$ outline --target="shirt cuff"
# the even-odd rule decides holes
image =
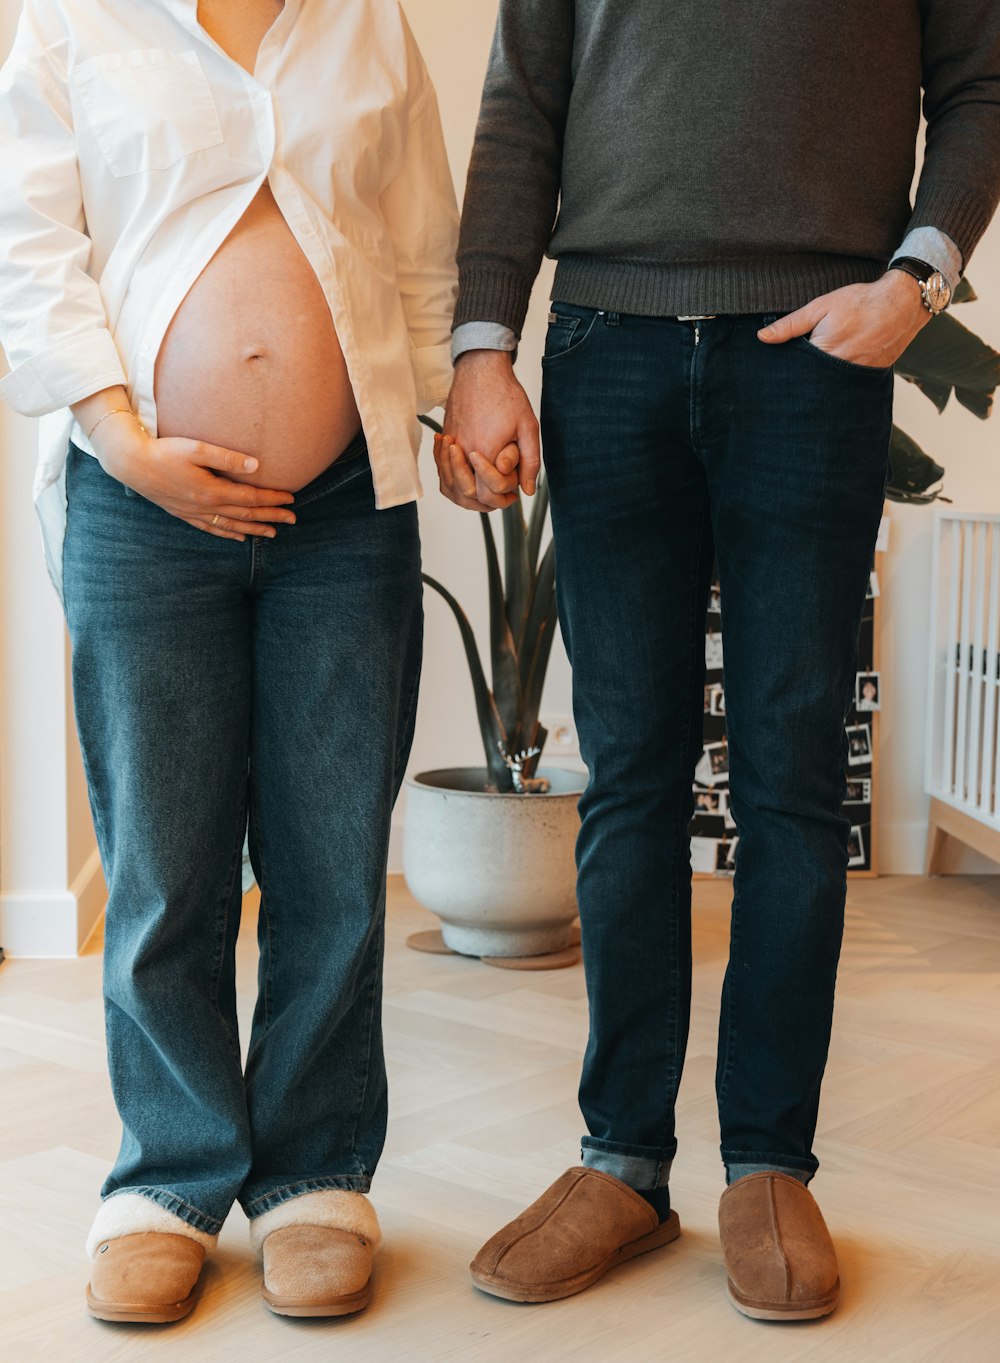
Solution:
[[[126,378],[114,340],[109,330],[101,328],[56,343],[17,366],[0,381],[0,397],[22,416],[39,417],[68,406],[106,388],[126,385]]]
[[[926,226],[911,230],[892,259],[911,257],[925,262],[941,273],[954,293],[961,278],[964,263],[962,254],[955,242],[945,233],[934,227]]]
[[[469,321],[458,326],[453,333],[451,350],[453,363],[462,354],[469,350],[480,349],[513,352],[517,349],[517,336],[511,329],[500,323]]]
[[[411,350],[411,362],[415,380],[417,412],[424,415],[437,407],[445,405],[450,389],[453,376],[452,362],[447,341],[435,345]]]

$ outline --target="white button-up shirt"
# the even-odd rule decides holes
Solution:
[[[456,287],[457,209],[432,84],[396,0],[289,0],[265,37],[252,76],[229,57],[198,23],[195,0],[27,0],[11,53],[0,74],[0,338],[11,372],[0,381],[0,396],[21,414],[43,417],[35,491],[50,572],[58,588],[66,508],[63,476],[68,438],[89,449],[67,406],[101,389],[123,383],[144,426],[155,435],[154,366],[167,326],[189,289],[266,182],[327,297],[368,441],[378,506],[384,509],[419,497],[417,413],[443,402],[450,382],[450,331]]]

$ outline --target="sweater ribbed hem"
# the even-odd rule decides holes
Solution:
[[[481,267],[469,270],[461,270],[458,302],[453,323],[453,330],[468,322],[492,322],[508,327],[520,338],[528,307],[533,281],[514,272],[500,271],[490,267]]]
[[[649,263],[580,256],[565,257],[559,261],[551,297],[574,305],[643,316],[673,316],[782,312],[797,309],[820,295],[849,284],[873,282],[882,276],[887,262],[865,258],[805,254],[738,260],[671,263]]]
[[[936,181],[929,184],[921,183],[908,229],[931,226],[947,234],[958,247],[967,266],[971,254],[988,227],[994,211],[984,204],[979,197],[961,183]]]

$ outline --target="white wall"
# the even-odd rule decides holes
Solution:
[[[31,486],[35,457],[35,426],[0,406],[0,739],[0,944],[12,955],[74,955],[100,915],[105,896],[73,721],[68,670],[68,648],[61,610],[44,568],[39,531],[32,509]],[[7,51],[20,5],[3,0],[0,4],[0,54]]]
[[[85,932],[92,911],[94,846],[73,738],[67,732],[65,642],[55,600],[44,576],[30,502],[31,426],[4,413],[0,417],[0,855],[0,885],[9,921],[35,920],[37,941],[61,951]],[[930,511],[894,507],[891,551],[881,564],[885,616],[881,832],[883,870],[916,873],[921,869],[927,802],[921,791]],[[496,9],[496,0],[404,0],[437,85],[452,165],[461,195]],[[464,657],[454,624],[443,603],[428,595],[425,673],[411,771],[481,762],[482,755]],[[904,427],[948,468],[948,491],[958,508],[1000,510],[1000,418],[982,424],[955,405],[940,418],[921,395],[901,384],[899,415]],[[484,641],[486,637],[485,579],[479,519],[452,506],[437,494],[429,450],[424,449],[423,468],[427,496],[421,507],[425,566],[456,590]],[[1000,224],[994,224],[969,271],[984,301],[961,309],[959,317],[1000,346]],[[550,267],[546,264],[533,298],[519,363],[522,381],[537,404]],[[557,645],[543,702],[545,715],[570,714],[570,678],[565,656]],[[0,0],[0,52],[6,51],[19,0]],[[987,865],[965,855],[953,864],[964,869]],[[87,887],[82,908],[71,891]],[[393,861],[398,866],[398,828]]]
[[[891,551],[882,558],[884,711],[882,718],[881,793],[882,871],[918,874],[922,869],[928,800],[923,793],[923,745],[931,510],[892,506]],[[404,4],[438,88],[452,168],[461,197],[496,9],[496,0],[404,0]],[[428,596],[425,677],[411,771],[481,762],[481,748],[458,634],[442,602]],[[959,509],[1000,510],[1000,414],[985,424],[953,403],[942,416],[910,385],[898,384],[898,421],[948,471],[947,492]],[[429,451],[423,455],[427,496],[421,508],[426,568],[452,586],[469,612],[480,638],[486,639],[485,583],[480,532],[475,517],[450,506],[436,493]],[[1000,349],[1000,218],[980,246],[969,273],[983,301],[960,308],[957,316]],[[522,382],[537,402],[551,268],[546,265],[535,291],[517,369]],[[546,689],[543,713],[560,716],[570,714],[570,677],[564,654],[557,649]],[[998,869],[965,852],[953,860],[951,869]]]

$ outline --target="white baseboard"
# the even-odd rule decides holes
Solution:
[[[107,900],[107,890],[98,850],[95,846],[70,889],[77,902],[78,952],[82,951],[102,920]]]
[[[924,869],[928,829],[925,821],[879,825],[879,870],[881,874],[923,875]],[[952,839],[945,852],[945,874],[966,874],[971,875],[1000,874],[1000,864],[984,857]]]
[[[106,899],[106,891],[98,852],[95,848],[68,891],[40,895],[24,895],[7,893],[0,895],[0,944],[10,958],[75,958],[100,921]]]

